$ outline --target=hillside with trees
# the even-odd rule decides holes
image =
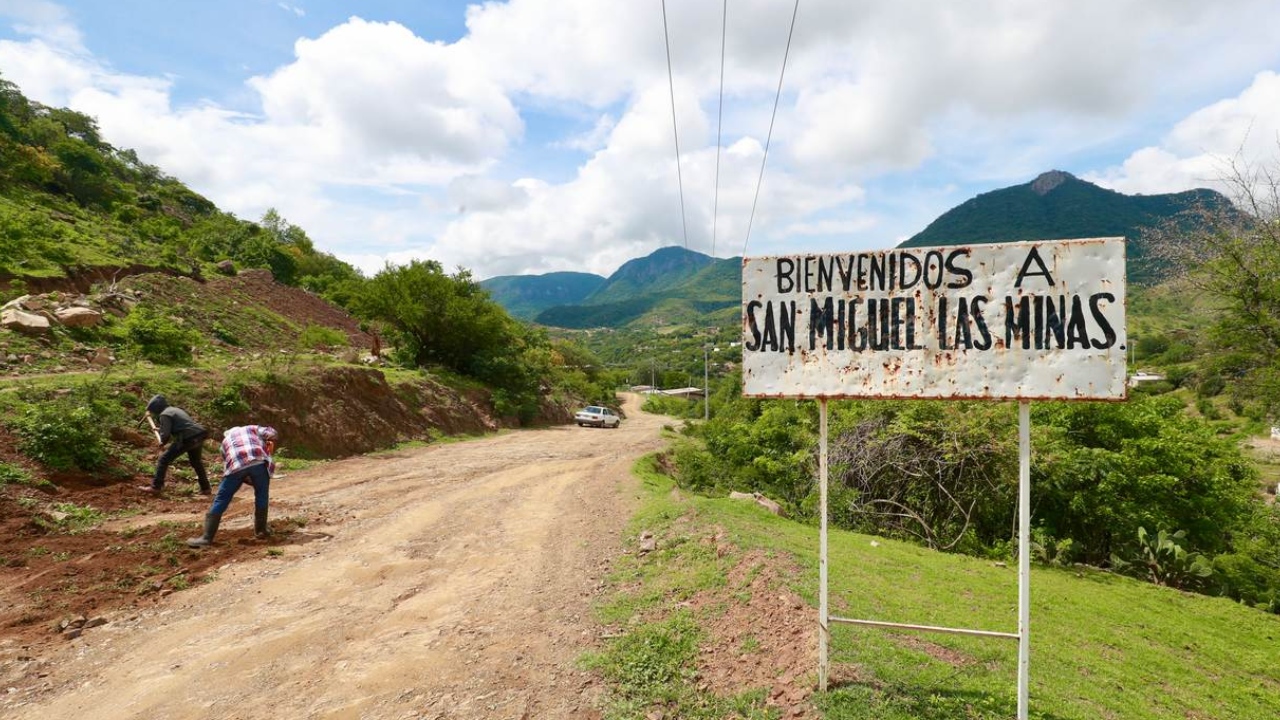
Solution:
[[[530,321],[544,310],[555,306],[576,304],[584,300],[607,281],[604,277],[589,273],[567,272],[555,272],[539,275],[498,276],[482,280],[480,284],[490,295],[494,301],[501,305],[514,317]]]
[[[920,247],[1034,240],[1103,237],[1126,237],[1129,279],[1138,282],[1157,280],[1167,274],[1162,266],[1153,259],[1142,237],[1143,231],[1164,225],[1176,217],[1186,222],[1195,218],[1187,213],[1201,206],[1228,213],[1232,205],[1227,198],[1213,190],[1201,189],[1172,194],[1152,195],[1127,195],[1081,180],[1066,172],[1054,170],[1042,174],[1031,182],[981,194],[942,214],[923,230],[902,243],[900,247]]]

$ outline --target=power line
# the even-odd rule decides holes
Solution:
[[[717,146],[715,170],[715,190],[713,206],[713,235],[711,249],[711,254],[714,258],[717,234],[719,172],[720,166],[722,117],[726,39],[727,21],[727,0],[724,0],[722,12],[722,41],[717,131]]]
[[[743,248],[743,255],[745,256],[758,200],[759,193],[762,181],[773,128],[780,97],[788,57],[798,11],[799,0],[795,0],[794,8],[785,51],[776,95],[761,166],[746,235]]]
[[[678,136],[671,57],[665,0],[662,0],[663,21],[671,101],[673,128],[673,135],[675,143],[675,151],[677,166],[682,225],[684,234],[684,247],[688,250],[687,222],[685,218],[685,207],[683,195],[683,186]]]

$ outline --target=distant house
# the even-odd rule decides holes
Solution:
[[[662,390],[650,385],[635,385],[630,387],[630,391],[640,394],[653,394],[660,393]]]
[[[703,388],[693,387],[686,387],[659,391],[665,395],[683,397],[690,399],[697,398],[702,398],[704,394]]]
[[[1127,380],[1130,387],[1134,387],[1144,382],[1151,382],[1164,380],[1166,376],[1150,373],[1143,371],[1138,371]]]

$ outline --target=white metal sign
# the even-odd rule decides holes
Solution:
[[[743,262],[743,351],[744,395],[758,397],[850,397],[1121,400],[1126,396],[1125,359],[1125,247],[1123,237],[926,248],[904,248],[870,252],[745,258]]]

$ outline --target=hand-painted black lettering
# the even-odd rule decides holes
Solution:
[[[847,293],[850,291],[854,268],[855,260],[853,256],[849,256],[846,258],[836,257],[836,267],[840,280],[842,290]],[[842,260],[847,260],[847,265]]]
[[[973,280],[973,274],[968,268],[957,264],[957,258],[967,258],[971,251],[967,249],[958,249],[951,252],[946,259],[946,268],[949,273],[956,277],[946,284],[948,287],[954,289],[961,289],[970,285]]]
[[[1066,297],[1058,294],[1056,306],[1053,297],[1046,298],[1045,305],[1044,330],[1044,344],[1046,348],[1055,349],[1063,349],[1066,345],[1065,331],[1066,325]]]
[[[1070,315],[1067,326],[1067,349],[1074,349],[1078,347],[1087,349],[1090,345],[1087,326],[1081,300],[1079,295],[1073,295]]]
[[[940,251],[935,250],[927,253],[925,259],[923,273],[925,286],[934,291],[943,284],[946,270],[944,257]]]
[[[754,300],[748,302],[746,312],[748,325],[748,329],[752,337],[744,346],[747,351],[755,352],[761,349],[761,335],[755,313],[757,309],[763,307],[762,303]]]
[[[849,302],[848,317],[848,346],[851,351],[862,351],[867,349],[868,338],[865,326],[859,322],[858,306],[863,303],[863,298],[858,297],[853,299]]]
[[[795,352],[796,301],[788,301],[780,303],[779,310],[779,331],[780,351],[784,350],[789,353]]]
[[[775,268],[775,275],[779,294],[786,294],[792,292],[796,289],[796,284],[794,276],[795,270],[795,264],[794,260],[790,258],[781,257],[776,259]]]
[[[936,315],[937,321],[936,331],[938,343],[938,348],[941,350],[951,349],[948,345],[948,317],[947,313],[948,305],[948,297],[945,295],[939,295],[938,300],[937,311]]]
[[[828,295],[820,306],[817,299],[810,299],[809,323],[809,351],[816,350],[819,337],[825,337],[825,348],[829,350],[834,347],[834,299]]]
[[[884,289],[886,284],[885,282],[886,266],[887,263],[885,254],[875,254],[870,257],[870,291],[880,291]]]
[[[1021,339],[1022,349],[1031,349],[1031,319],[1030,298],[1026,296],[1021,297],[1016,304],[1016,310],[1013,296],[1006,296],[1004,301],[1005,307],[1005,349],[1013,349],[1015,339]]]
[[[1094,293],[1090,298],[1090,310],[1094,320],[1103,334],[1103,340],[1092,340],[1091,345],[1096,349],[1104,349],[1112,347],[1118,338],[1115,331],[1100,305],[1103,301],[1114,304],[1115,296],[1110,292]]]
[[[904,252],[900,257],[898,266],[899,278],[898,287],[902,290],[906,290],[915,286],[920,280],[922,276],[922,269],[920,261],[913,254]]]
[[[1036,246],[1032,246],[1015,280],[1015,287],[1021,288],[1024,279],[1028,277],[1044,277],[1049,287],[1052,288],[1055,284],[1051,274],[1040,255]],[[1029,269],[1034,261],[1038,270],[1029,272]]]
[[[989,350],[992,346],[992,338],[983,313],[983,309],[985,305],[989,300],[984,296],[976,296],[970,301],[969,308],[970,314],[974,321],[974,325],[982,339],[974,342],[973,347],[978,350]]]
[[[775,321],[774,308],[772,301],[768,301],[765,306],[765,319],[761,343],[761,349],[771,352],[777,352],[779,349],[777,326]],[[780,303],[780,307],[785,305],[785,303]]]
[[[834,288],[833,283],[835,258],[832,256],[827,256],[818,258],[818,292],[831,292]]]

